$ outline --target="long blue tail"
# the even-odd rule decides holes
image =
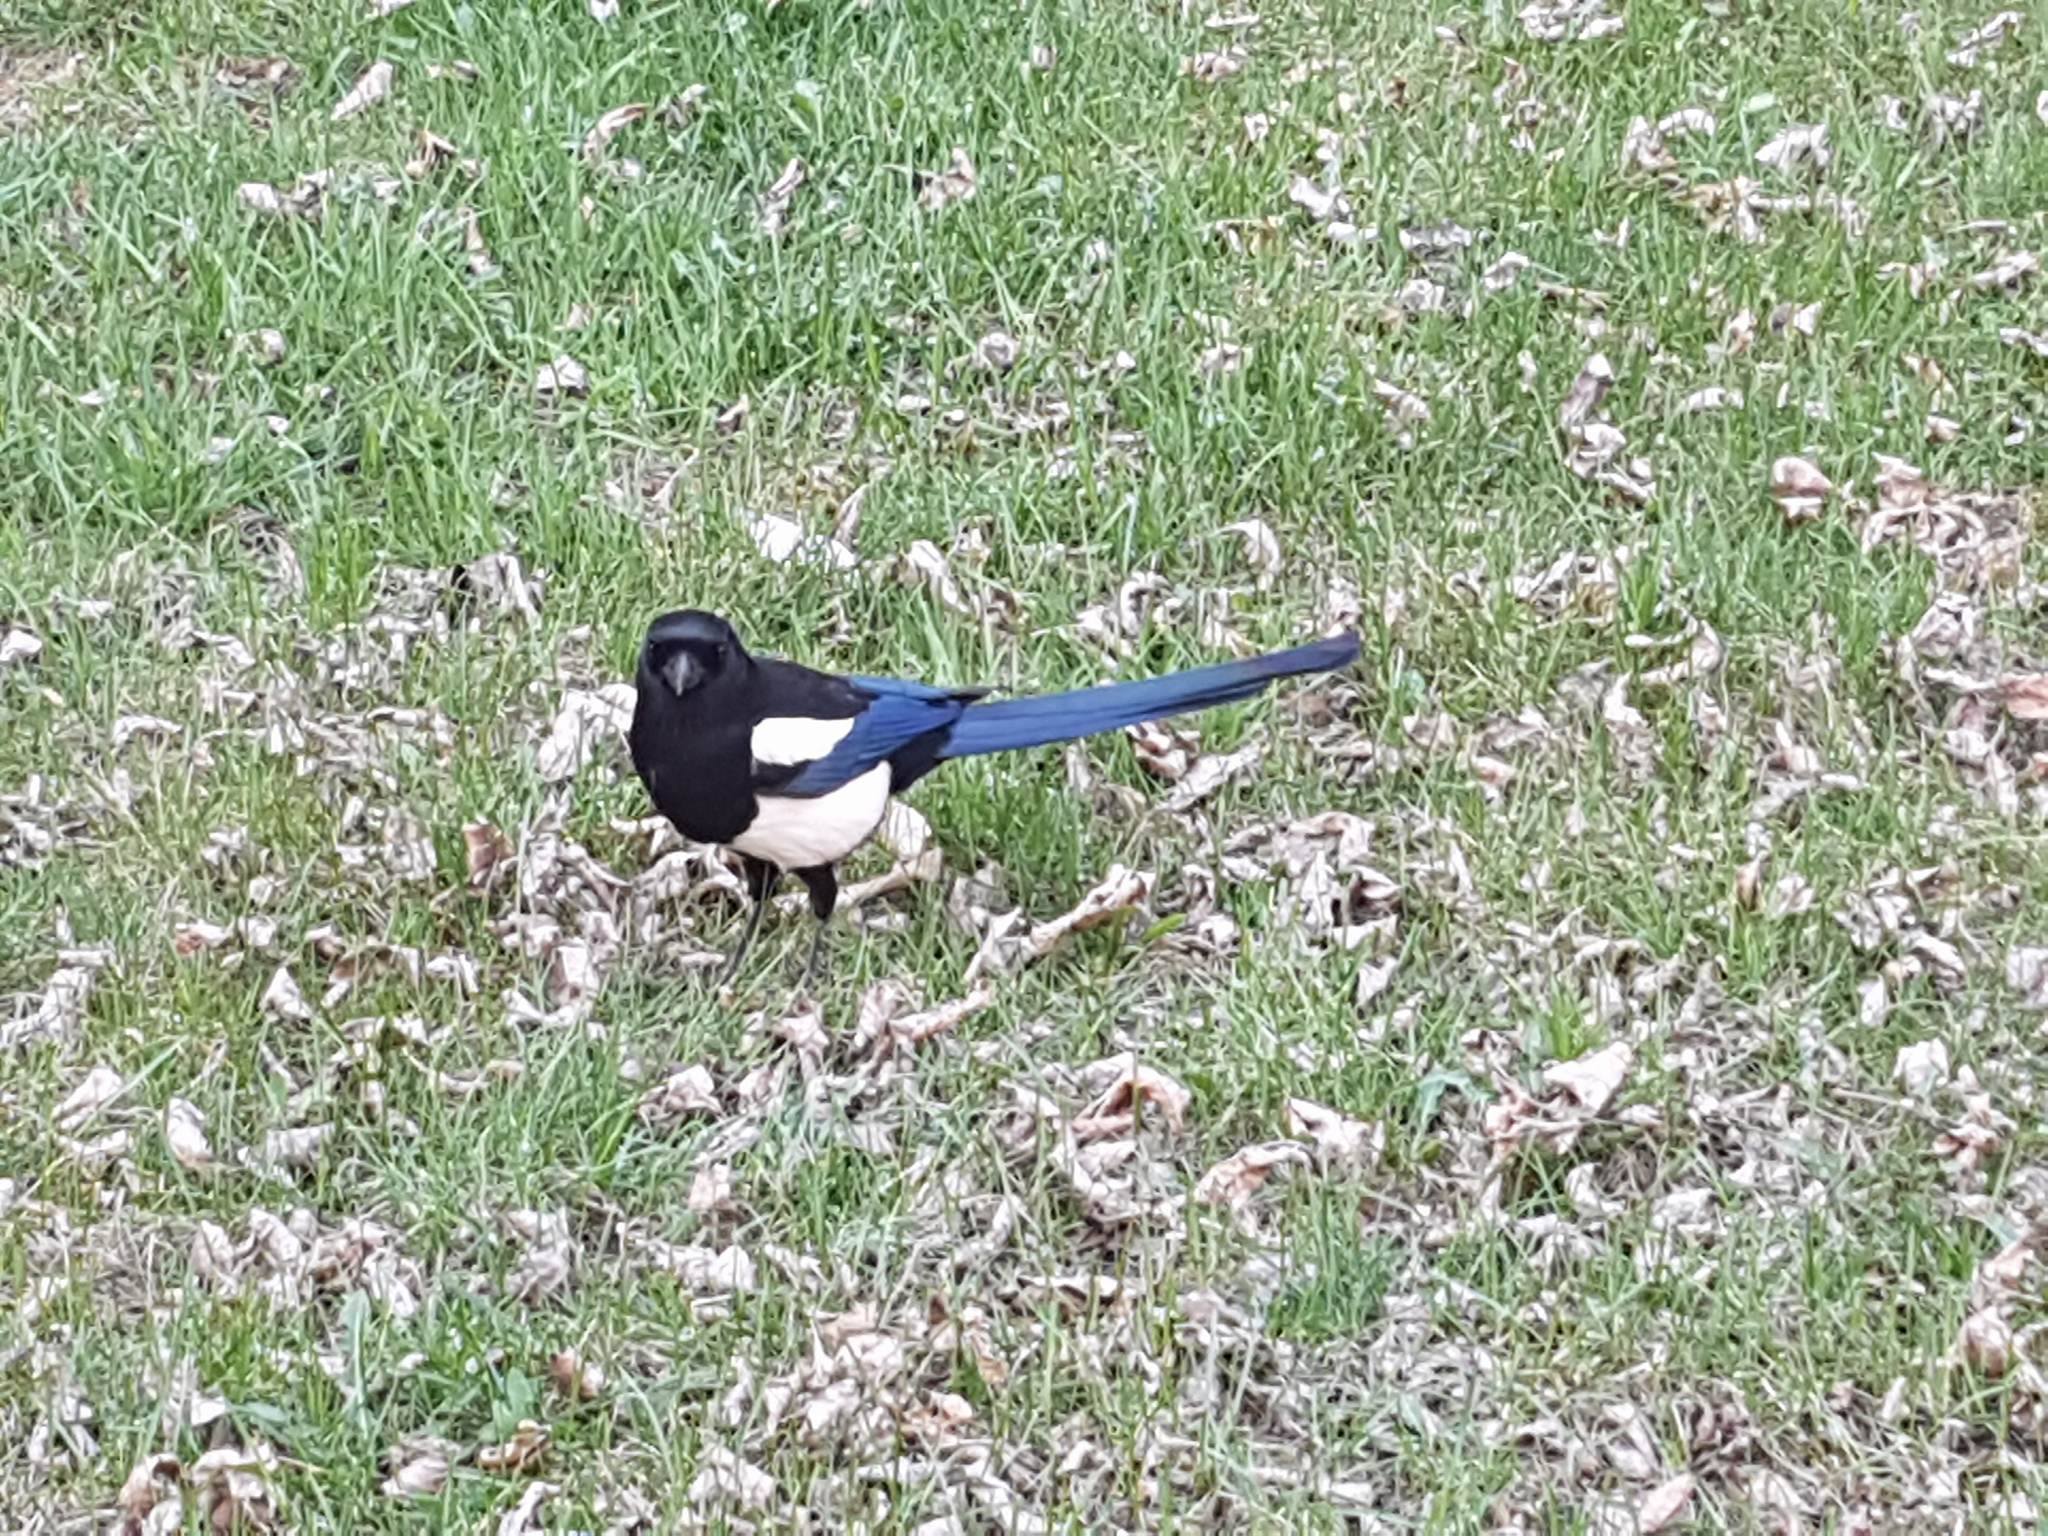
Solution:
[[[1345,633],[1294,649],[1145,680],[1107,685],[1065,693],[973,704],[964,711],[940,750],[939,757],[950,759],[1061,742],[1248,698],[1279,678],[1346,667],[1360,654],[1358,634]]]

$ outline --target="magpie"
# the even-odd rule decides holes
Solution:
[[[637,661],[635,709],[628,736],[632,762],[653,804],[686,839],[728,847],[740,854],[753,911],[720,981],[730,981],[755,937],[768,897],[785,872],[803,881],[818,925],[804,970],[807,982],[816,971],[838,891],[835,865],[864,843],[882,823],[889,801],[945,760],[1058,743],[1250,697],[1278,678],[1343,668],[1359,656],[1359,636],[1350,631],[1289,650],[1148,679],[1055,694],[986,701],[987,688],[945,688],[897,679],[822,673],[785,660],[752,656],[728,621],[707,611],[678,610],[662,614],[649,626]]]

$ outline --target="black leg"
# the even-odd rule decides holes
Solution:
[[[747,855],[742,856],[751,903],[751,910],[742,937],[721,974],[718,983],[721,989],[733,980],[756,935],[780,872],[772,865]]]
[[[817,866],[795,871],[808,890],[812,912],[817,920],[817,926],[804,970],[802,985],[807,991],[817,977],[824,954],[830,919],[838,897],[838,884],[834,870],[829,866]]]

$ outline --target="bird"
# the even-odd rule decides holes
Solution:
[[[836,866],[877,832],[891,801],[944,761],[1064,742],[1252,697],[1276,679],[1348,667],[1360,654],[1359,635],[1349,630],[1296,648],[1160,676],[1055,694],[989,700],[987,687],[950,688],[894,678],[827,674],[790,661],[751,654],[726,618],[703,610],[678,608],[652,619],[639,651],[628,743],[634,768],[655,808],[687,839],[738,853],[752,909],[744,932],[720,976],[720,987],[732,980],[757,933],[768,898],[786,873],[804,883],[817,925],[803,974],[807,986],[817,973],[838,891]]]

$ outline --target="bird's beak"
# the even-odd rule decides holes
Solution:
[[[695,686],[703,677],[703,667],[687,648],[677,647],[662,664],[661,674],[673,693],[680,696]]]

